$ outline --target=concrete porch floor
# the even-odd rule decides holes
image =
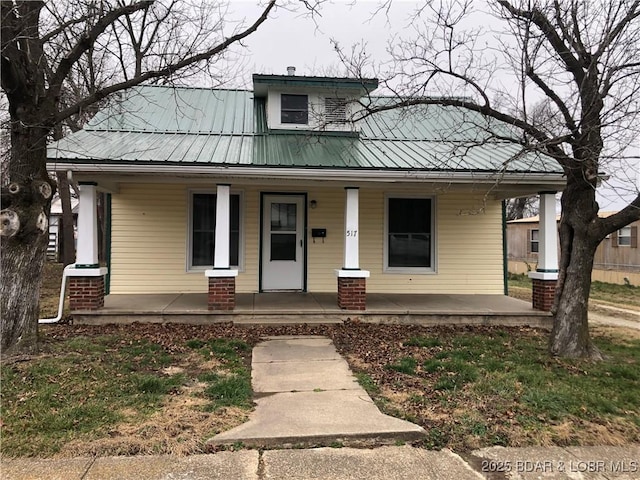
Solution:
[[[376,323],[439,325],[448,324],[525,325],[550,328],[552,321],[549,313],[534,310],[530,303],[501,295],[405,294],[367,294],[367,309],[363,311],[346,311],[338,308],[336,293],[299,293],[280,292],[276,293],[241,293],[236,295],[236,309],[231,312],[207,310],[207,293],[192,293],[111,295],[105,296],[105,307],[97,311],[71,311],[75,323],[90,324],[127,323],[139,322],[204,324],[226,322],[243,325],[260,324],[278,325],[307,323],[313,324],[341,323],[348,320]]]

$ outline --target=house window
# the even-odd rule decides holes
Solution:
[[[422,271],[426,272],[434,270],[433,218],[433,200],[429,198],[416,198],[388,197],[387,202],[386,235],[386,253],[385,266],[387,271]]]
[[[533,229],[531,230],[530,231],[530,240],[529,238],[530,252],[533,253],[539,253],[539,230],[537,229]]]
[[[619,230],[618,231],[618,246],[631,246],[632,229],[631,226],[626,226]]]
[[[191,193],[191,218],[189,267],[213,267],[214,259],[216,212],[216,194],[208,193]],[[240,237],[240,194],[230,194],[230,230],[229,261],[231,266],[239,267]]]
[[[281,124],[308,124],[308,95],[281,94]]]

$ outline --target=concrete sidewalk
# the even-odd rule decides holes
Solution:
[[[471,480],[494,479],[533,480],[543,479],[562,480],[634,480],[640,478],[640,445],[624,447],[514,448],[492,447],[476,451],[462,457],[450,451],[429,451],[408,446],[394,447],[380,447],[372,449],[331,448],[283,450],[247,450],[185,457],[163,456],[111,457],[62,459],[2,459],[0,478],[4,480],[253,480],[347,480],[351,479],[384,480]]]
[[[426,432],[419,426],[381,413],[366,392],[357,382],[346,362],[337,352],[330,339],[316,336],[281,336],[270,338],[253,348],[252,367],[252,385],[255,395],[256,407],[248,422],[216,436],[210,442],[214,444],[242,444],[255,447],[294,447],[327,446],[334,444],[354,446],[392,444],[396,442],[417,440],[425,436]]]

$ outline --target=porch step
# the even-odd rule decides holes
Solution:
[[[240,314],[235,316],[233,323],[240,326],[263,325],[270,325],[275,326],[299,324],[340,324],[344,322],[344,318],[336,315],[312,314],[303,313],[289,314],[277,314],[257,315],[253,314],[247,315]]]

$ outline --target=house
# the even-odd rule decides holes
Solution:
[[[365,310],[367,293],[421,294],[428,293],[505,295],[505,272],[503,199],[562,189],[562,170],[550,159],[536,153],[524,153],[514,144],[486,137],[488,128],[508,129],[485,117],[452,107],[428,106],[363,115],[363,104],[380,104],[390,100],[373,96],[378,80],[288,75],[253,75],[253,90],[229,90],[142,85],[123,94],[93,118],[85,128],[51,145],[48,155],[50,168],[71,171],[81,190],[78,255],[70,286],[71,310],[101,309],[105,290],[112,294],[154,294],[207,292],[210,311],[233,311],[238,292],[330,292],[344,310]],[[110,193],[110,258],[107,266],[97,264],[94,200],[98,189]],[[553,256],[539,280],[553,289]]]
[[[592,280],[610,283],[640,285],[640,248],[638,248],[638,229],[640,225],[640,221],[636,221],[610,235],[603,240],[596,250],[592,275]],[[524,218],[507,222],[507,241],[508,263],[509,272],[516,273],[526,273],[535,268],[538,261],[539,249],[539,216]],[[601,211],[598,216],[605,218],[618,212]],[[555,221],[559,222],[561,217],[557,216]],[[558,243],[558,252],[560,247]]]

